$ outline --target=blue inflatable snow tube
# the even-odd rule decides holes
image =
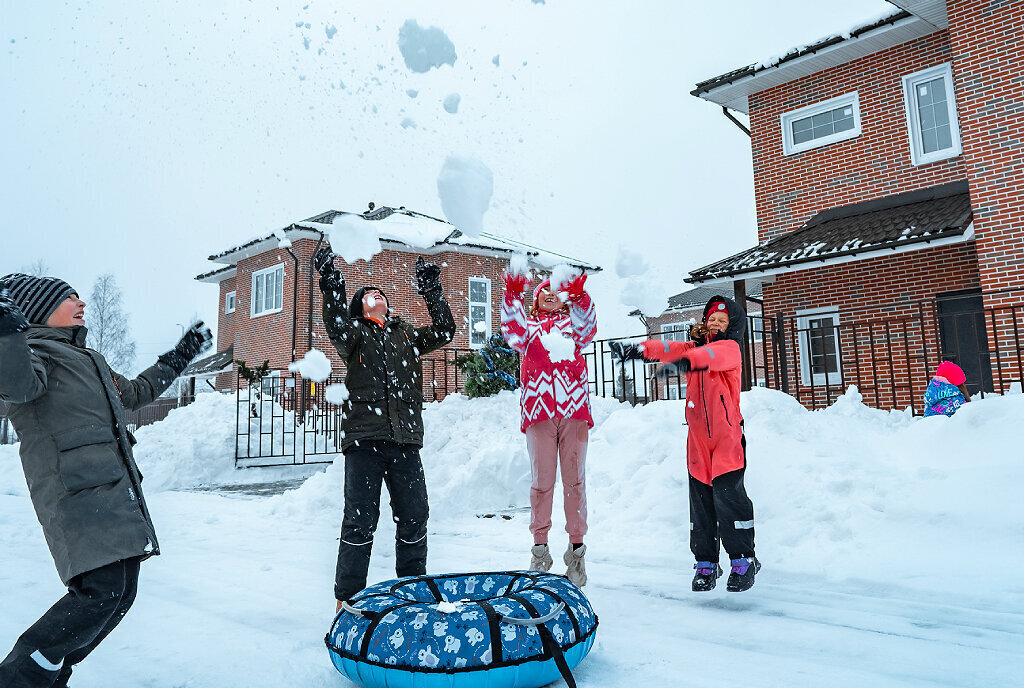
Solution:
[[[599,621],[584,593],[564,576],[528,571],[509,571],[409,577],[377,583],[356,594],[338,615],[325,639],[334,666],[350,680],[370,688],[535,688],[563,678],[571,688],[576,688],[571,672],[591,650]]]

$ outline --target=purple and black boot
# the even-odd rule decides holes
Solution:
[[[698,561],[694,566],[696,572],[692,582],[692,590],[696,592],[711,591],[716,585],[717,579],[723,575],[723,571],[717,562],[703,561]]]
[[[740,592],[748,590],[753,586],[755,577],[761,566],[758,560],[754,556],[741,558],[731,560],[731,572],[727,582],[727,591],[732,592]]]

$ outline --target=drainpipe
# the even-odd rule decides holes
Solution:
[[[313,316],[314,286],[314,275],[315,271],[311,259],[310,266],[309,289],[309,316],[308,339],[308,348],[310,351],[313,347]],[[320,237],[314,247],[313,255],[315,256],[316,252],[319,248],[324,239],[324,235],[320,231]]]
[[[299,272],[299,265],[297,256],[293,252],[289,246],[285,250],[292,256],[294,263],[293,298],[293,313],[292,336],[291,354],[290,358],[291,362],[295,361],[296,352],[297,322],[297,295]],[[294,230],[294,224],[290,227]]]
[[[723,105],[722,110],[723,114],[739,128],[749,137],[752,135],[750,129],[741,122],[729,111],[727,107]]]

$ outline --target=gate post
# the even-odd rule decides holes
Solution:
[[[782,312],[778,312],[775,318],[775,330],[773,337],[775,345],[776,355],[778,356],[781,391],[788,394],[789,392],[788,367],[788,359],[786,347],[785,332],[785,325]]]
[[[742,361],[741,382],[741,387],[743,391],[750,391],[752,383],[750,345],[752,337],[747,326],[741,346]],[[742,307],[744,314],[746,314],[747,306],[745,280],[734,280],[733,285],[734,291],[733,296],[735,301]],[[746,324],[750,324],[749,318]]]

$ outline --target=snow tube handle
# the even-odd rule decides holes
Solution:
[[[347,601],[342,601],[342,609],[347,612],[356,616],[361,616],[367,619],[374,620],[377,616],[376,612],[360,609],[353,606]]]
[[[545,623],[555,618],[562,612],[565,607],[565,602],[560,602],[553,611],[546,615],[541,617],[521,618],[505,616],[501,616],[501,622],[510,624],[525,625],[537,625]]]

